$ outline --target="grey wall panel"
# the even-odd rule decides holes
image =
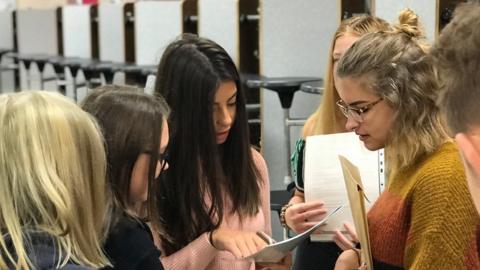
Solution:
[[[90,6],[86,5],[70,5],[63,7],[62,15],[63,41],[64,56],[73,57],[92,58],[91,35]]]
[[[420,1],[416,0],[375,0],[374,9],[374,14],[390,22],[394,23],[398,22],[398,15],[400,11],[406,8],[410,8],[418,15],[423,26],[425,28],[427,39],[432,43],[435,39],[437,34],[438,24],[438,0],[424,0]]]
[[[63,33],[64,56],[85,58],[88,59],[92,57],[92,47],[90,5],[68,5],[63,7],[62,17],[63,21],[62,27]],[[74,99],[73,78],[71,72],[67,72],[65,77],[67,82],[66,95]],[[81,100],[86,95],[87,89],[86,87],[78,87],[77,92],[77,100]],[[76,84],[85,82],[85,78],[81,69],[75,79]]]
[[[183,29],[182,6],[184,1],[174,0],[168,1],[142,1],[135,3],[135,47],[136,63],[142,65],[153,65],[158,63],[164,50],[169,43],[182,33]]]
[[[117,4],[103,3],[98,6],[99,22],[99,58],[104,61],[125,62],[125,31],[123,11],[124,5],[122,4]]]
[[[54,9],[48,9],[46,10],[18,10],[16,14],[17,18],[17,31],[18,51],[19,53],[40,54],[47,54],[58,55],[57,37],[56,12]]]
[[[13,49],[14,45],[13,34],[13,16],[11,11],[7,10],[4,10],[0,11],[0,48],[5,49]]]
[[[199,35],[213,40],[222,46],[229,54],[238,66],[239,64],[239,30],[239,0],[198,0],[198,13],[199,17],[198,26],[198,31]]]
[[[18,52],[22,54],[39,54],[58,55],[58,34],[56,9],[33,10],[27,9],[25,10],[17,10],[16,16],[17,26],[17,38]],[[40,88],[38,68],[36,70],[36,65],[32,65],[31,70],[28,76],[24,66],[20,65],[20,89],[23,90]],[[46,89],[54,90],[56,88],[52,82],[45,85]],[[50,70],[44,75],[48,77],[53,75]],[[30,83],[27,83],[27,77],[30,78]]]
[[[0,49],[14,49],[13,30],[13,16],[12,11],[8,10],[0,10]],[[0,92],[10,92],[14,91],[15,87],[14,78],[14,71],[2,71],[0,74]],[[11,59],[2,59],[1,62],[2,65],[8,65],[13,63]],[[6,1],[4,4],[7,5]]]
[[[307,76],[324,77],[331,40],[340,20],[340,1],[324,0],[262,0],[260,11],[260,68],[262,75],[273,77],[284,76]],[[272,189],[285,189],[283,182],[287,156],[287,149],[282,148],[284,142],[282,112],[277,94],[267,90],[262,90],[261,94],[262,108],[262,146],[263,154],[268,164]],[[314,111],[319,102],[319,96],[297,92],[294,99],[291,111],[291,116],[305,118]],[[300,128],[292,128],[291,136],[292,140],[292,145],[299,136]]]

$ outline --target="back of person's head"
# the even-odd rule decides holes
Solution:
[[[257,214],[259,202],[259,188],[250,148],[248,126],[245,105],[245,95],[240,83],[239,74],[233,61],[224,49],[213,41],[193,35],[186,34],[182,36],[167,47],[159,64],[154,92],[164,96],[172,109],[169,121],[171,132],[169,150],[171,165],[166,175],[168,181],[160,191],[165,199],[160,206],[161,215],[165,222],[162,233],[164,249],[167,253],[175,251],[186,245],[201,233],[209,231],[218,226],[223,214],[223,188],[232,200],[232,211],[239,211],[241,216]],[[213,116],[215,96],[220,84],[225,82],[234,82],[236,87],[236,106],[235,117],[226,140],[223,144],[217,145],[216,134]],[[209,206],[205,206],[205,194],[209,194],[211,202]],[[175,223],[170,225],[167,221]]]
[[[101,128],[106,141],[107,159],[107,179],[113,194],[113,224],[122,216],[127,214],[133,217],[144,218],[135,212],[130,190],[133,170],[136,162],[140,154],[145,153],[156,156],[159,152],[163,123],[168,119],[169,108],[163,98],[154,96],[144,93],[142,89],[129,86],[106,85],[93,89],[82,102],[81,107],[96,118]],[[155,205],[151,202],[154,200],[156,187],[155,175],[158,159],[150,157],[148,169],[148,213],[154,222],[158,221],[156,217]]]
[[[106,215],[108,211],[105,183],[105,155],[102,137],[94,119],[65,97],[53,93],[34,91],[28,91],[17,93],[0,95],[0,229],[2,234],[0,238],[0,269],[28,269],[35,268],[35,259],[28,255],[35,254],[34,246],[31,241],[30,234],[43,233],[53,239],[55,254],[48,254],[56,257],[60,265],[64,265],[70,260],[82,265],[97,268],[102,267],[109,263],[101,248],[101,242],[104,236]]]
[[[444,111],[449,127],[454,134],[461,132],[468,132],[471,127],[480,127],[480,18],[480,4],[469,3],[460,5],[455,11],[453,19],[443,30],[431,53],[439,69],[439,77],[443,85],[442,86],[439,102]]]
[[[433,151],[444,141],[446,137],[435,101],[438,88],[434,67],[418,39],[420,32],[414,27],[404,27],[400,26],[394,31],[383,31],[365,35],[348,50],[339,62],[336,74],[339,78],[348,77],[360,80],[375,94],[383,99],[395,112],[394,124],[386,144],[388,148],[387,156],[391,169],[400,169],[416,162],[420,157]]]
[[[398,18],[398,24],[394,26],[391,25],[383,19],[369,15],[362,15],[356,16],[343,20],[335,33],[330,50],[330,56],[324,82],[324,89],[320,105],[312,116],[313,126],[309,127],[302,132],[304,137],[312,135],[337,133],[346,131],[345,127],[346,119],[335,104],[340,99],[334,85],[333,78],[334,67],[333,52],[336,40],[341,37],[347,34],[360,37],[366,34],[381,31],[388,31],[393,30],[393,27],[407,27],[417,31],[419,36],[423,35],[422,29],[419,26],[419,20],[417,15],[410,9],[405,9],[400,12]]]

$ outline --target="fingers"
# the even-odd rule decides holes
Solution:
[[[256,232],[256,234],[258,237],[253,238],[258,249],[261,249],[271,244],[275,243],[275,240],[265,233],[261,231]]]
[[[298,227],[299,231],[303,232],[309,229],[318,223],[318,221],[306,221],[302,222],[304,223],[298,224],[297,229]],[[324,225],[320,226],[315,232],[317,234],[321,233],[323,229],[322,229]]]
[[[237,258],[242,258],[243,256],[241,249],[237,246],[235,242],[231,244],[226,246],[225,250],[229,251],[230,252]]]
[[[247,257],[251,255],[264,248],[268,244],[253,232],[245,232],[220,228],[216,230],[212,233],[212,239],[214,243],[214,246],[221,250],[229,251],[238,259]]]
[[[319,201],[314,201],[316,202],[300,203],[295,204],[288,208],[285,214],[286,221],[288,226],[295,232],[300,233],[308,229],[312,226],[311,220],[312,221],[320,221],[327,212],[324,207],[324,203]],[[313,222],[313,225],[317,223]]]
[[[246,241],[249,252],[248,256],[257,252],[257,251],[261,249],[261,245],[259,240],[258,239],[259,237],[255,235],[251,237],[248,237],[246,240]]]
[[[312,210],[305,212],[304,212],[298,215],[298,218],[301,219],[312,221],[320,221],[327,212],[325,209],[314,209],[316,210]],[[317,222],[313,223],[316,224],[316,223]]]
[[[310,227],[314,225],[324,217],[326,213],[326,211],[322,209],[317,209],[319,210],[313,210],[308,212],[300,213],[293,215],[292,215],[291,219],[292,223],[303,230],[309,229]]]
[[[334,235],[333,238],[334,242],[343,250],[347,250],[351,249],[355,246],[353,242],[348,239],[345,235],[338,230],[336,230]]]
[[[344,223],[344,226],[347,232],[350,236],[353,242],[359,242],[357,236],[355,227],[349,223]]]
[[[361,264],[363,265],[359,267],[358,270],[368,270],[368,268],[366,264],[364,263],[365,264]]]
[[[313,201],[311,202],[299,203],[292,206],[291,208],[295,208],[298,209],[299,212],[303,212],[321,208],[323,209],[324,205],[324,202],[318,201]]]
[[[248,244],[248,239],[237,239],[236,243],[241,253],[241,256],[236,258],[243,258],[248,256],[254,253],[250,248]],[[254,249],[255,251],[255,248]]]

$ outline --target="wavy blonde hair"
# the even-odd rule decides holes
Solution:
[[[0,95],[0,228],[2,232],[0,239],[0,269],[7,269],[12,266],[16,269],[30,269],[34,266],[27,250],[31,243],[27,232],[44,232],[52,238],[56,246],[59,268],[70,260],[81,265],[97,268],[109,265],[109,261],[102,252],[101,243],[106,231],[105,221],[108,210],[105,185],[106,163],[103,141],[96,123],[93,118],[68,99],[58,94],[35,91],[28,91],[19,93]],[[7,237],[13,246],[9,248],[6,243]]]
[[[406,168],[415,164],[423,157],[433,152],[448,139],[440,113],[435,101],[439,88],[433,63],[427,56],[425,49],[418,38],[423,36],[419,28],[409,25],[399,25],[394,31],[380,32],[365,35],[359,40],[347,51],[338,64],[337,73],[338,77],[348,77],[367,81],[371,91],[383,99],[395,112],[393,126],[386,143],[386,160],[390,173]]]
[[[313,135],[338,133],[347,131],[345,127],[346,119],[335,104],[340,98],[334,85],[333,78],[333,50],[337,39],[347,34],[354,35],[360,37],[366,34],[381,31],[393,30],[393,27],[411,27],[417,29],[421,34],[421,29],[419,26],[418,17],[411,9],[405,9],[400,12],[398,18],[398,22],[396,26],[392,26],[387,22],[380,18],[368,15],[355,16],[345,20],[341,23],[334,35],[333,41],[331,45],[327,69],[324,82],[324,90],[319,107],[316,110],[308,119],[302,132],[304,137]]]

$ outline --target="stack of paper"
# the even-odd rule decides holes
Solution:
[[[367,150],[354,132],[313,136],[307,137],[306,142],[304,174],[305,190],[305,197],[306,201],[319,200],[324,201],[328,212],[339,206],[348,202],[348,198],[342,170],[338,157],[340,155],[344,156],[360,168],[360,174],[363,181],[364,192],[369,201],[373,203],[380,194],[383,189],[384,183],[383,160],[383,150],[375,151],[371,151]],[[344,231],[343,222],[349,222],[353,224],[353,219],[350,207],[346,207],[333,217],[329,219],[328,223],[322,228],[323,232],[319,234],[312,235],[312,240],[331,241],[334,232],[338,229]],[[369,208],[370,204],[368,202],[366,207]]]

